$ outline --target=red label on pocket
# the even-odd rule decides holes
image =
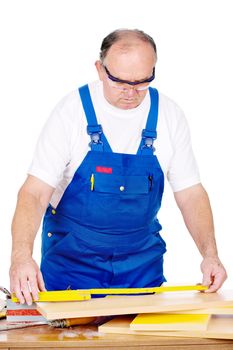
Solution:
[[[100,166],[96,166],[96,172],[104,173],[111,174],[112,174],[112,168]]]

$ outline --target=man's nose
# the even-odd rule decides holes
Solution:
[[[137,93],[135,89],[133,88],[135,87],[131,87],[131,86],[127,88],[126,92],[129,97],[131,97],[135,96],[136,92]]]

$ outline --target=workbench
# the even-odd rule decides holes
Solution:
[[[16,329],[0,332],[0,349],[9,350],[32,349],[43,350],[56,349],[60,350],[71,349],[78,349],[121,350],[131,350],[135,349],[142,350],[190,350],[200,349],[207,350],[233,350],[233,340],[207,339],[193,338],[164,337],[137,335],[105,334],[98,333],[97,327],[89,326],[77,326],[70,328],[57,329],[46,325],[41,326],[37,326],[20,329]]]

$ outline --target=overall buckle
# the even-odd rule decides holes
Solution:
[[[155,151],[155,147],[153,145],[154,141],[157,137],[157,135],[156,131],[154,131],[143,129],[142,134],[143,145],[142,145],[141,149],[149,149],[153,152]]]
[[[87,128],[87,132],[89,136],[90,134],[91,141],[89,145],[92,146],[90,145],[102,144],[101,138],[102,130],[102,126],[99,124],[95,125],[88,125]]]

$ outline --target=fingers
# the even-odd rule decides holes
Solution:
[[[216,275],[212,276],[212,280],[210,284],[208,286],[210,287],[204,292],[211,293],[215,292],[220,289],[226,279],[226,275],[224,274],[217,273]]]
[[[40,291],[46,291],[46,290],[42,274],[40,270],[38,272],[38,277],[37,275],[38,279],[38,286]]]
[[[205,271],[204,270],[203,275],[202,285],[209,287],[211,286],[209,285],[211,285],[213,281],[211,277],[211,271]],[[205,293],[207,291],[206,289]]]
[[[21,304],[27,303],[28,305],[32,305],[33,300],[39,300],[38,291],[41,290],[45,290],[45,287],[42,275],[36,263],[32,260],[29,262],[20,264],[16,264],[12,266],[10,272],[11,292],[15,293],[16,296]]]
[[[22,292],[21,291],[21,285],[20,281],[16,278],[11,278],[10,287],[11,293],[15,293],[15,294],[18,299],[20,303],[20,304],[24,304],[25,302],[25,300]]]
[[[30,295],[32,300],[36,301],[37,300],[39,299],[38,290],[38,282],[36,276],[31,276],[28,281],[29,287],[31,291]],[[30,302],[30,297],[28,300],[25,296],[27,304],[29,299]]]
[[[25,301],[28,305],[31,305],[32,303],[32,298],[29,286],[30,286],[30,283],[28,279],[24,277],[20,280],[21,286],[21,293],[23,294]]]
[[[211,271],[208,275],[206,272],[203,276],[203,279],[202,284],[207,287],[209,288],[204,291],[205,292],[206,292],[217,291],[212,289],[214,288],[210,288],[213,286],[214,280],[215,279],[211,278]]]
[[[203,273],[203,277],[202,284],[206,286],[208,286],[208,289],[204,292],[208,293],[212,293],[215,292],[219,289],[220,289],[227,277],[226,271],[219,259],[212,259],[208,258],[203,260],[201,267]]]

